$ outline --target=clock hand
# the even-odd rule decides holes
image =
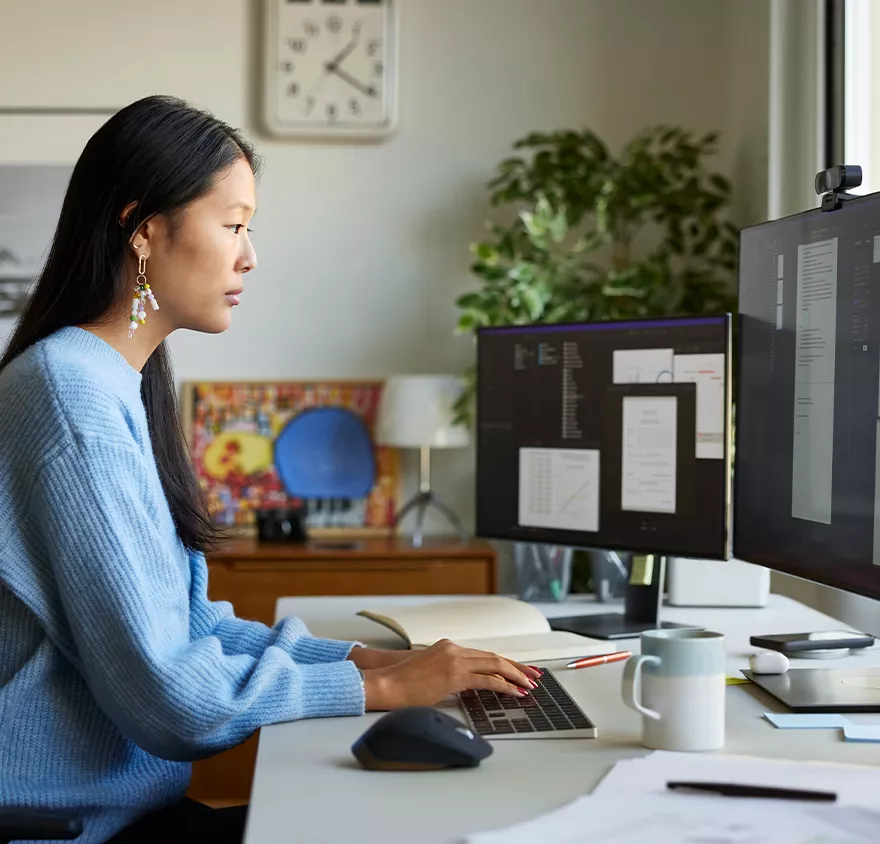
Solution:
[[[308,96],[313,96],[323,84],[327,77],[338,68],[341,63],[347,58],[356,47],[359,42],[359,33],[335,58],[324,64],[324,72],[309,92]]]
[[[338,68],[357,46],[359,40],[359,36],[356,36],[337,56],[325,65],[325,66],[329,73]]]
[[[326,67],[328,71],[334,73],[355,88],[368,96],[373,97],[378,96],[378,91],[372,86],[367,86],[349,74],[338,67],[328,63]]]

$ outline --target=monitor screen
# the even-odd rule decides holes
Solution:
[[[880,194],[847,201],[838,211],[811,211],[743,230],[740,245],[738,372],[735,437],[736,449],[733,551],[736,557],[822,583],[880,598],[880,563],[878,429],[880,297]]]
[[[722,559],[728,556],[730,317],[713,316],[579,324],[490,327],[479,330],[477,362],[477,534],[487,538]]]

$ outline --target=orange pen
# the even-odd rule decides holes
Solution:
[[[633,655],[628,651],[621,651],[612,653],[582,658],[569,663],[565,667],[569,669],[575,669],[600,665],[626,660]]]

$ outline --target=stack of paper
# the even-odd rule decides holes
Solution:
[[[876,811],[880,789],[880,770],[868,767],[779,761],[746,757],[655,752],[647,757],[619,762],[592,793],[539,818],[500,830],[475,834],[466,839],[467,844],[586,844],[643,844],[646,840],[654,844],[770,844],[876,844],[880,828],[880,812]],[[668,791],[666,783],[673,780],[729,783],[833,791],[839,796],[836,804],[826,804],[787,800],[752,799],[689,794]]]
[[[502,830],[469,836],[466,840],[469,844],[616,844],[787,844],[876,844],[880,822],[880,814],[867,809],[781,801],[672,795],[665,797],[652,796],[635,799],[584,797],[549,815]]]
[[[880,809],[880,769],[865,766],[788,761],[744,756],[678,753],[658,751],[644,757],[619,762],[594,790],[593,796],[633,798],[638,795],[669,795],[665,783],[674,780],[720,782],[764,786],[776,786],[837,792],[839,804],[856,805]]]

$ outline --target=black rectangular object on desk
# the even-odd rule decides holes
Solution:
[[[748,669],[741,673],[755,684],[787,706],[792,712],[807,713],[880,712],[880,668],[867,666],[862,668],[823,669],[819,668],[791,668],[785,673],[776,675],[756,674]]]
[[[840,649],[858,649],[870,647],[874,644],[874,636],[850,631],[819,631],[811,633],[750,636],[750,644],[757,647],[787,653]]]

